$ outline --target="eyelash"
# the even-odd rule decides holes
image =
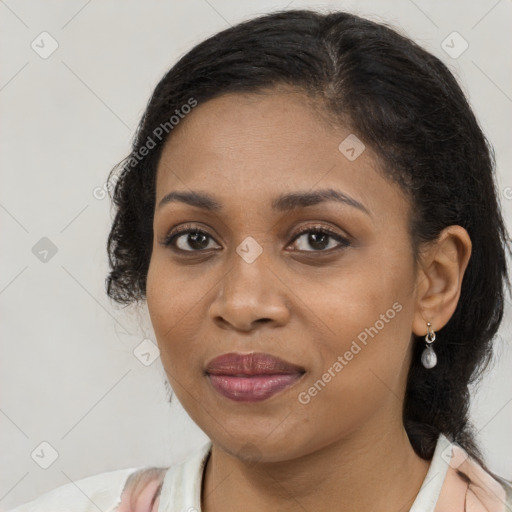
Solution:
[[[310,233],[327,235],[338,242],[340,246],[325,250],[298,251],[298,252],[311,253],[329,253],[346,248],[351,245],[349,241],[337,233],[329,229],[322,226],[313,226],[298,231],[293,234],[291,243],[294,243],[302,235]],[[166,247],[170,247],[174,251],[182,253],[194,253],[207,252],[209,249],[197,250],[188,250],[188,251],[177,248],[174,244],[175,240],[186,234],[195,233],[205,235],[211,239],[215,240],[208,232],[188,225],[183,225],[170,232],[165,238],[162,244]]]

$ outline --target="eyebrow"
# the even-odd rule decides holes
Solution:
[[[272,201],[271,205],[273,210],[280,212],[285,212],[296,209],[316,205],[324,202],[331,201],[339,202],[353,207],[371,216],[369,210],[361,203],[343,192],[328,188],[313,191],[295,192],[282,195]],[[173,202],[180,202],[209,211],[222,211],[222,205],[209,194],[197,192],[183,192],[173,191],[162,198],[158,205],[158,209],[162,207],[166,204]]]

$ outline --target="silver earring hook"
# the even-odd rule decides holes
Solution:
[[[431,328],[431,323],[429,322],[427,322],[427,333],[425,337],[425,341],[430,344],[434,342],[436,338],[435,332]]]

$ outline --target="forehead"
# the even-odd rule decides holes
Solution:
[[[255,94],[230,93],[198,105],[176,128],[165,144],[158,167],[157,186],[157,202],[172,190],[194,190],[211,191],[215,196],[230,201],[269,202],[271,197],[296,190],[312,190],[316,188],[332,188],[343,191],[372,209],[392,205],[404,199],[399,188],[381,173],[376,155],[353,135],[349,128],[330,124],[318,103],[300,92],[279,90]],[[355,155],[345,151],[347,144],[354,146],[356,152],[361,154],[354,159],[346,157]]]
[[[211,158],[227,160],[232,159],[243,159],[247,154],[261,162],[278,157],[289,158],[292,151],[296,156],[293,160],[304,160],[307,153],[312,158],[317,158],[320,153],[326,153],[324,157],[332,156],[338,147],[333,149],[326,139],[333,130],[321,117],[321,108],[315,108],[316,103],[305,95],[296,91],[270,90],[265,92],[243,94],[235,93],[226,94],[198,105],[173,131],[165,146],[162,161],[166,160],[166,156],[173,158],[186,155],[189,162],[197,162]],[[194,153],[189,152],[191,147],[201,147],[202,151]]]

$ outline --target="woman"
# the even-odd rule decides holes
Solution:
[[[469,384],[489,360],[493,340],[503,316],[508,238],[495,193],[492,153],[458,84],[443,63],[394,30],[343,12],[327,14],[298,10],[271,14],[231,27],[196,46],[167,73],[155,89],[140,124],[131,154],[111,174],[117,180],[113,197],[117,210],[108,242],[111,271],[106,282],[109,296],[121,304],[146,301],[166,372],[173,389],[190,416],[211,440],[182,463],[166,468],[134,468],[98,475],[61,488],[15,510],[72,510],[162,511],[315,510],[443,512],[512,510],[512,484],[487,470],[468,421]]]

